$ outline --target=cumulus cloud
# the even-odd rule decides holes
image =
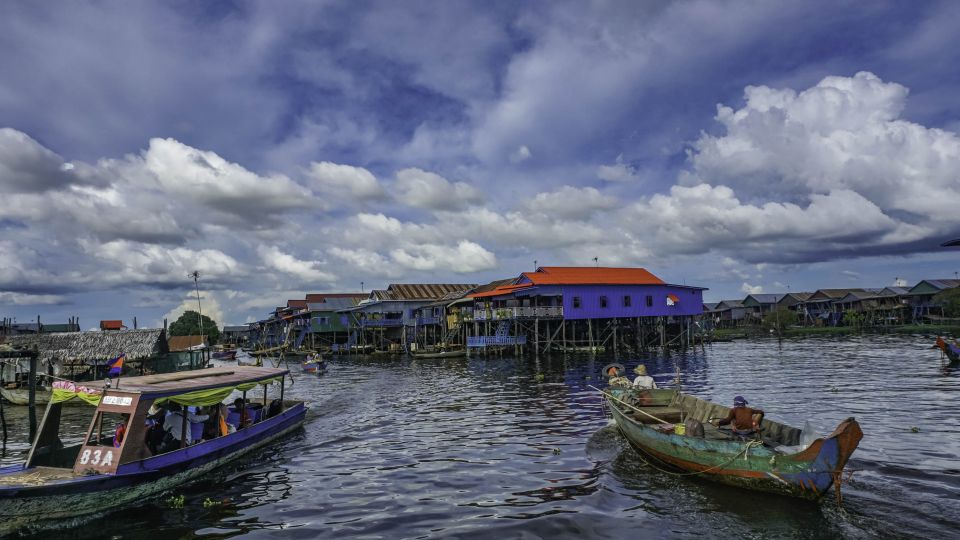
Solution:
[[[759,285],[751,285],[745,282],[741,285],[740,291],[748,295],[753,294],[759,294],[763,292],[763,287]]]
[[[455,210],[465,208],[472,204],[484,202],[484,195],[473,186],[464,182],[456,182],[452,183],[440,175],[417,168],[408,168],[397,172],[395,185],[401,201],[411,206],[416,207],[437,210]]]
[[[615,163],[611,165],[601,165],[597,167],[596,174],[597,178],[610,182],[625,182],[635,180],[637,177],[636,169],[623,161],[623,154],[618,155]]]
[[[302,260],[282,251],[274,246],[259,245],[257,251],[263,264],[272,269],[294,276],[305,284],[323,282],[331,282],[337,279],[335,275],[320,269],[321,263],[317,261]]]
[[[516,164],[527,160],[533,156],[529,148],[525,145],[520,145],[510,156],[510,162]]]
[[[67,298],[63,295],[28,294],[22,293],[0,292],[0,304],[27,305],[43,305],[62,304],[67,303]]]
[[[186,311],[201,311],[203,315],[209,317],[214,321],[222,328],[226,323],[223,310],[215,295],[209,291],[200,290],[200,305],[198,302],[197,297],[188,295],[182,298],[180,304],[166,312],[163,316],[161,320],[166,319],[169,325],[176,321]]]
[[[347,195],[351,198],[358,200],[379,200],[385,198],[386,192],[375,176],[365,168],[333,163],[324,161],[311,163],[308,175],[311,181],[311,185],[320,192],[337,196]]]
[[[442,269],[460,273],[468,273],[494,269],[498,266],[495,255],[478,244],[467,240],[460,240],[456,246],[433,245],[429,244],[391,250],[390,255],[394,261],[404,267],[412,270],[427,271]]]
[[[565,219],[584,220],[588,218],[596,211],[612,209],[619,204],[614,197],[602,194],[598,189],[592,187],[578,188],[571,186],[564,186],[557,191],[546,193],[538,193],[533,199],[526,203],[527,208],[533,211]]]
[[[31,193],[66,187],[77,180],[60,157],[20,131],[3,127],[0,131],[0,185],[5,193]]]

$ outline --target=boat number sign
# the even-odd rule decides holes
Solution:
[[[79,459],[79,465],[89,465],[103,467],[108,467],[113,464],[114,458],[113,449],[85,449],[82,453]]]
[[[126,406],[130,406],[132,403],[132,397],[122,396],[107,395],[102,398],[102,403],[107,405]]]

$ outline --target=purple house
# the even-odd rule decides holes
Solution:
[[[474,334],[478,339],[472,339],[472,346],[480,347],[490,345],[490,321],[496,321],[492,329],[501,339],[492,339],[494,345],[514,345],[508,337],[524,334],[528,341],[542,342],[541,335],[546,334],[548,350],[554,341],[569,342],[569,333],[577,343],[586,343],[592,349],[611,340],[614,347],[626,337],[640,343],[644,343],[649,327],[668,324],[680,325],[682,333],[688,331],[690,318],[703,314],[702,287],[669,284],[642,268],[570,267],[540,267],[534,272],[523,273],[511,283],[486,292],[470,295],[474,300],[472,319],[475,323]]]

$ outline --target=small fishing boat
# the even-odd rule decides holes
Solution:
[[[934,346],[934,348],[939,348],[948,360],[950,365],[953,366],[960,365],[960,345],[948,343],[942,337],[938,337]]]
[[[412,352],[411,355],[416,358],[422,358],[426,359],[433,358],[448,358],[463,357],[467,356],[467,351],[464,349],[451,349],[453,350],[437,351]]]
[[[29,405],[29,388],[24,385],[11,385],[11,387],[0,388],[0,397],[15,405]],[[35,404],[40,405],[46,405],[51,399],[52,393],[51,388],[39,387],[35,389]]]
[[[211,353],[211,358],[214,360],[223,360],[228,361],[235,360],[237,355],[237,349],[224,349],[226,350],[215,351]]]
[[[321,357],[318,356],[314,357],[308,357],[301,365],[303,372],[308,373],[317,373],[322,372],[326,370],[326,363]]]
[[[142,501],[200,476],[251,451],[282,438],[302,425],[306,411],[303,401],[284,400],[284,384],[288,370],[269,368],[220,368],[186,372],[143,376],[75,384],[58,381],[53,387],[53,398],[47,407],[36,438],[25,463],[0,469],[0,535],[39,525],[42,520],[61,520],[111,510]],[[175,443],[168,451],[155,453],[147,442],[148,426],[147,417],[154,405],[167,406],[171,403],[186,407],[193,406],[212,407],[210,422],[216,436],[204,438],[204,424],[183,421],[179,441],[200,440],[194,444]],[[95,406],[86,436],[79,443],[65,446],[60,432],[62,405],[75,397]],[[222,416],[219,405],[234,392],[242,393],[241,409]],[[262,400],[246,399],[248,391],[255,391],[262,386]],[[268,401],[268,386],[278,386],[278,398]],[[225,430],[228,423],[236,423],[236,431]],[[192,435],[186,436],[188,424]]]
[[[678,471],[683,475],[694,476],[748,489],[781,494],[818,501],[835,484],[839,500],[843,469],[863,436],[859,423],[852,417],[842,421],[831,435],[813,440],[808,446],[801,447],[801,429],[764,419],[761,424],[761,437],[754,440],[742,440],[726,430],[720,429],[708,423],[709,418],[724,418],[731,409],[670,389],[640,390],[624,388],[613,388],[603,393],[619,429],[635,449],[652,460],[652,465]],[[695,424],[703,427],[702,437],[683,430],[683,418],[696,420]]]

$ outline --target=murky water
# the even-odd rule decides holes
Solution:
[[[507,357],[431,360],[337,357],[325,375],[298,375],[288,394],[309,400],[311,410],[303,430],[293,437],[174,493],[186,495],[185,508],[172,509],[161,499],[92,519],[77,530],[47,532],[45,536],[145,538],[149,537],[244,536],[395,538],[616,538],[654,537],[709,538],[956,537],[960,532],[960,412],[960,373],[942,368],[929,336],[867,336],[824,339],[719,343],[686,355],[618,359],[631,368],[641,359],[661,385],[672,380],[677,366],[683,373],[683,390],[725,403],[741,393],[770,417],[800,426],[808,419],[827,433],[848,415],[859,419],[865,435],[848,468],[856,472],[844,488],[844,509],[838,509],[832,496],[819,505],[664,474],[645,465],[603,415],[599,397],[588,385],[602,385],[598,372],[611,359],[580,356],[518,359]],[[13,430],[3,464],[21,459],[25,410],[6,408]]]

